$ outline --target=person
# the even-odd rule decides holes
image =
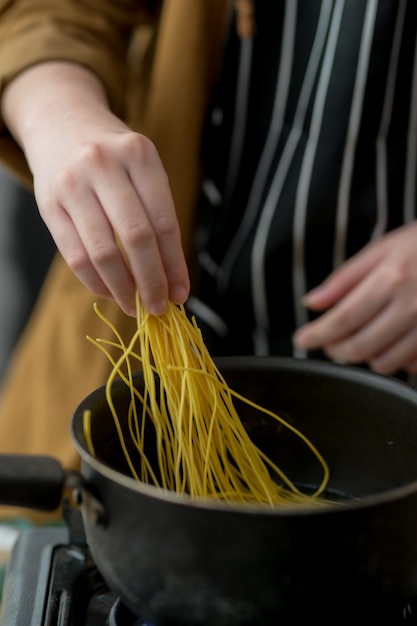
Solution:
[[[105,382],[110,365],[84,338],[86,334],[109,338],[108,331],[93,313],[93,301],[127,338],[134,331],[135,291],[152,314],[163,314],[168,300],[185,304],[190,315],[195,315],[211,354],[275,354],[328,359],[368,367],[382,374],[409,377],[417,371],[416,83],[417,7],[413,0],[235,0],[122,0],[30,0],[0,0],[0,157],[22,182],[34,187],[39,210],[59,249],[2,389],[0,409],[1,450],[52,453],[69,467],[79,464],[69,434],[70,415],[85,395]]]

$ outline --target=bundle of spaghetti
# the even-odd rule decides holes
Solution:
[[[106,383],[106,397],[115,422],[122,449],[134,478],[179,493],[187,493],[192,497],[215,498],[233,502],[277,504],[301,504],[324,503],[319,497],[325,490],[329,477],[329,470],[325,461],[313,444],[298,430],[279,416],[231,389],[208,352],[195,319],[189,319],[184,308],[170,303],[165,314],[158,316],[147,314],[137,296],[137,329],[127,346],[115,327],[103,316],[95,304],[96,313],[112,330],[117,341],[111,342],[87,337],[105,353],[112,365],[112,371]],[[234,399],[238,399],[289,429],[306,444],[322,466],[324,478],[313,494],[303,493],[278,466],[274,463],[252,442],[235,408]],[[112,383],[119,376],[129,388],[130,403],[127,417],[118,415],[112,399]],[[153,467],[146,453],[145,428],[151,422],[156,441],[157,468]],[[140,459],[139,463],[131,461],[122,424],[127,420],[129,434]],[[143,396],[133,384],[133,373],[138,369],[142,369],[144,384]],[[85,415],[85,433],[93,452],[94,446],[90,430],[90,415]],[[120,348],[120,358],[116,361],[111,357],[106,344]]]

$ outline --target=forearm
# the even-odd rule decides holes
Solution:
[[[29,163],[36,157],[39,148],[45,144],[45,139],[55,132],[60,133],[63,127],[70,127],[74,132],[79,124],[88,124],[94,120],[95,124],[100,111],[103,115],[111,115],[109,109],[105,90],[100,80],[89,70],[77,64],[62,62],[49,62],[36,65],[23,72],[11,82],[4,92],[1,104],[2,115],[10,131],[25,153]]]

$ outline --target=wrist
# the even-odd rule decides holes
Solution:
[[[63,125],[69,123],[73,126],[77,119],[88,121],[89,117],[96,118],[98,108],[104,109],[108,114],[108,106],[104,87],[98,78],[86,68],[75,64],[64,62],[49,62],[36,65],[19,74],[5,89],[1,103],[3,118],[9,130],[29,158],[32,151],[32,146],[44,145],[45,139],[52,132],[61,132]]]

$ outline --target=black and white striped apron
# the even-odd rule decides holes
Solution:
[[[256,0],[256,36],[240,40],[232,23],[227,41],[221,73],[213,96],[203,144],[204,178],[196,239],[199,280],[187,308],[196,316],[212,354],[275,354],[322,357],[321,353],[303,353],[293,349],[291,338],[295,329],[315,316],[300,305],[302,295],[325,279],[336,267],[374,238],[416,218],[417,105],[417,0]]]

